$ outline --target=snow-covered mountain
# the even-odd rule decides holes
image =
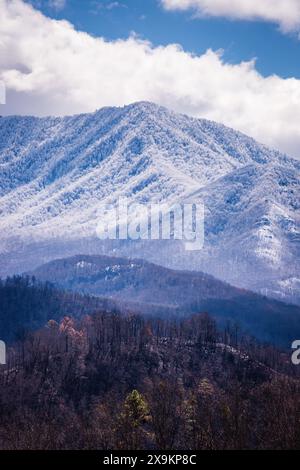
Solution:
[[[94,113],[62,118],[0,117],[0,209],[1,273],[24,271],[55,258],[80,253],[92,254],[107,253],[144,258],[172,268],[201,270],[239,286],[249,288],[300,303],[300,162],[268,148],[238,132],[216,123],[175,114],[152,103],[141,102],[121,108],[104,108]],[[205,200],[205,248],[198,252],[186,252],[181,241],[112,242],[104,244],[95,238],[99,204],[115,202],[119,196],[127,196],[130,202],[137,201],[145,203],[162,202],[166,203]]]

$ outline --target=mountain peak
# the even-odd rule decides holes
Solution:
[[[75,254],[77,250],[65,253],[66,246],[79,243],[81,252],[86,239],[95,239],[98,204],[113,203],[121,196],[126,196],[130,203],[134,202],[171,204],[185,200],[204,200],[206,208],[206,247],[192,259],[179,249],[155,247],[141,251],[138,255],[174,267],[199,269],[241,286],[253,288],[253,283],[259,276],[257,265],[261,271],[261,279],[276,278],[280,270],[298,279],[296,261],[299,255],[300,223],[297,213],[300,182],[300,166],[298,162],[260,144],[244,134],[211,121],[193,118],[170,111],[154,103],[142,101],[122,107],[103,108],[94,113],[61,118],[5,118],[0,120],[0,239],[3,252],[30,244],[59,244],[62,250],[61,255]],[[279,209],[272,209],[272,219],[266,211],[267,204],[259,203],[265,193]],[[31,263],[39,263],[46,259],[36,259],[44,251],[33,249]],[[272,236],[272,253],[266,249],[267,238]],[[1,272],[8,272],[5,260]],[[52,259],[47,248],[46,260]],[[121,254],[128,255],[125,245]],[[90,251],[100,249],[97,243]],[[236,260],[229,269],[227,263]],[[20,258],[16,253],[15,262]]]

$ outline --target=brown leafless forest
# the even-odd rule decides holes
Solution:
[[[8,345],[7,364],[0,367],[0,449],[163,449],[295,449],[300,447],[300,381],[297,367],[291,365],[289,354],[244,336],[237,326],[228,324],[223,330],[218,330],[214,321],[207,313],[201,313],[179,320],[150,318],[99,311],[90,315],[86,313],[79,318],[71,317],[67,310],[61,319],[47,319],[43,327],[17,335]],[[18,290],[14,284],[14,297]]]

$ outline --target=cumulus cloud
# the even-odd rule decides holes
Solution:
[[[41,115],[54,114],[59,115],[92,111],[103,106],[122,105],[141,100],[149,100],[190,115],[215,120],[245,132],[261,141],[299,157],[300,139],[300,79],[283,79],[277,76],[263,77],[256,70],[254,61],[232,65],[224,62],[221,55],[210,50],[199,56],[189,54],[176,45],[153,47],[150,43],[133,36],[125,40],[109,41],[76,31],[69,22],[50,19],[21,0],[0,0],[0,78],[5,82],[7,89],[7,105],[1,105],[0,113],[35,114]]]
[[[224,17],[232,19],[253,20],[259,20],[277,23],[284,32],[300,31],[300,0],[161,0],[164,7],[168,10],[187,10],[192,9],[202,16],[207,16]]]

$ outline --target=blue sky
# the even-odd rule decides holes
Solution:
[[[48,0],[30,0],[48,16],[59,19],[67,19],[79,30],[85,31],[96,36],[102,36],[109,39],[127,38],[133,31],[141,37],[150,41],[156,46],[172,43],[178,43],[187,51],[197,54],[202,54],[209,48],[216,50],[223,49],[225,62],[235,63],[256,58],[256,68],[264,76],[276,74],[284,78],[291,77],[300,78],[300,42],[295,31],[283,35],[277,24],[260,21],[231,20],[220,18],[195,18],[194,11],[166,11],[162,6],[159,0],[125,0],[117,2],[110,0],[67,0],[63,9],[57,9],[50,6]]]

